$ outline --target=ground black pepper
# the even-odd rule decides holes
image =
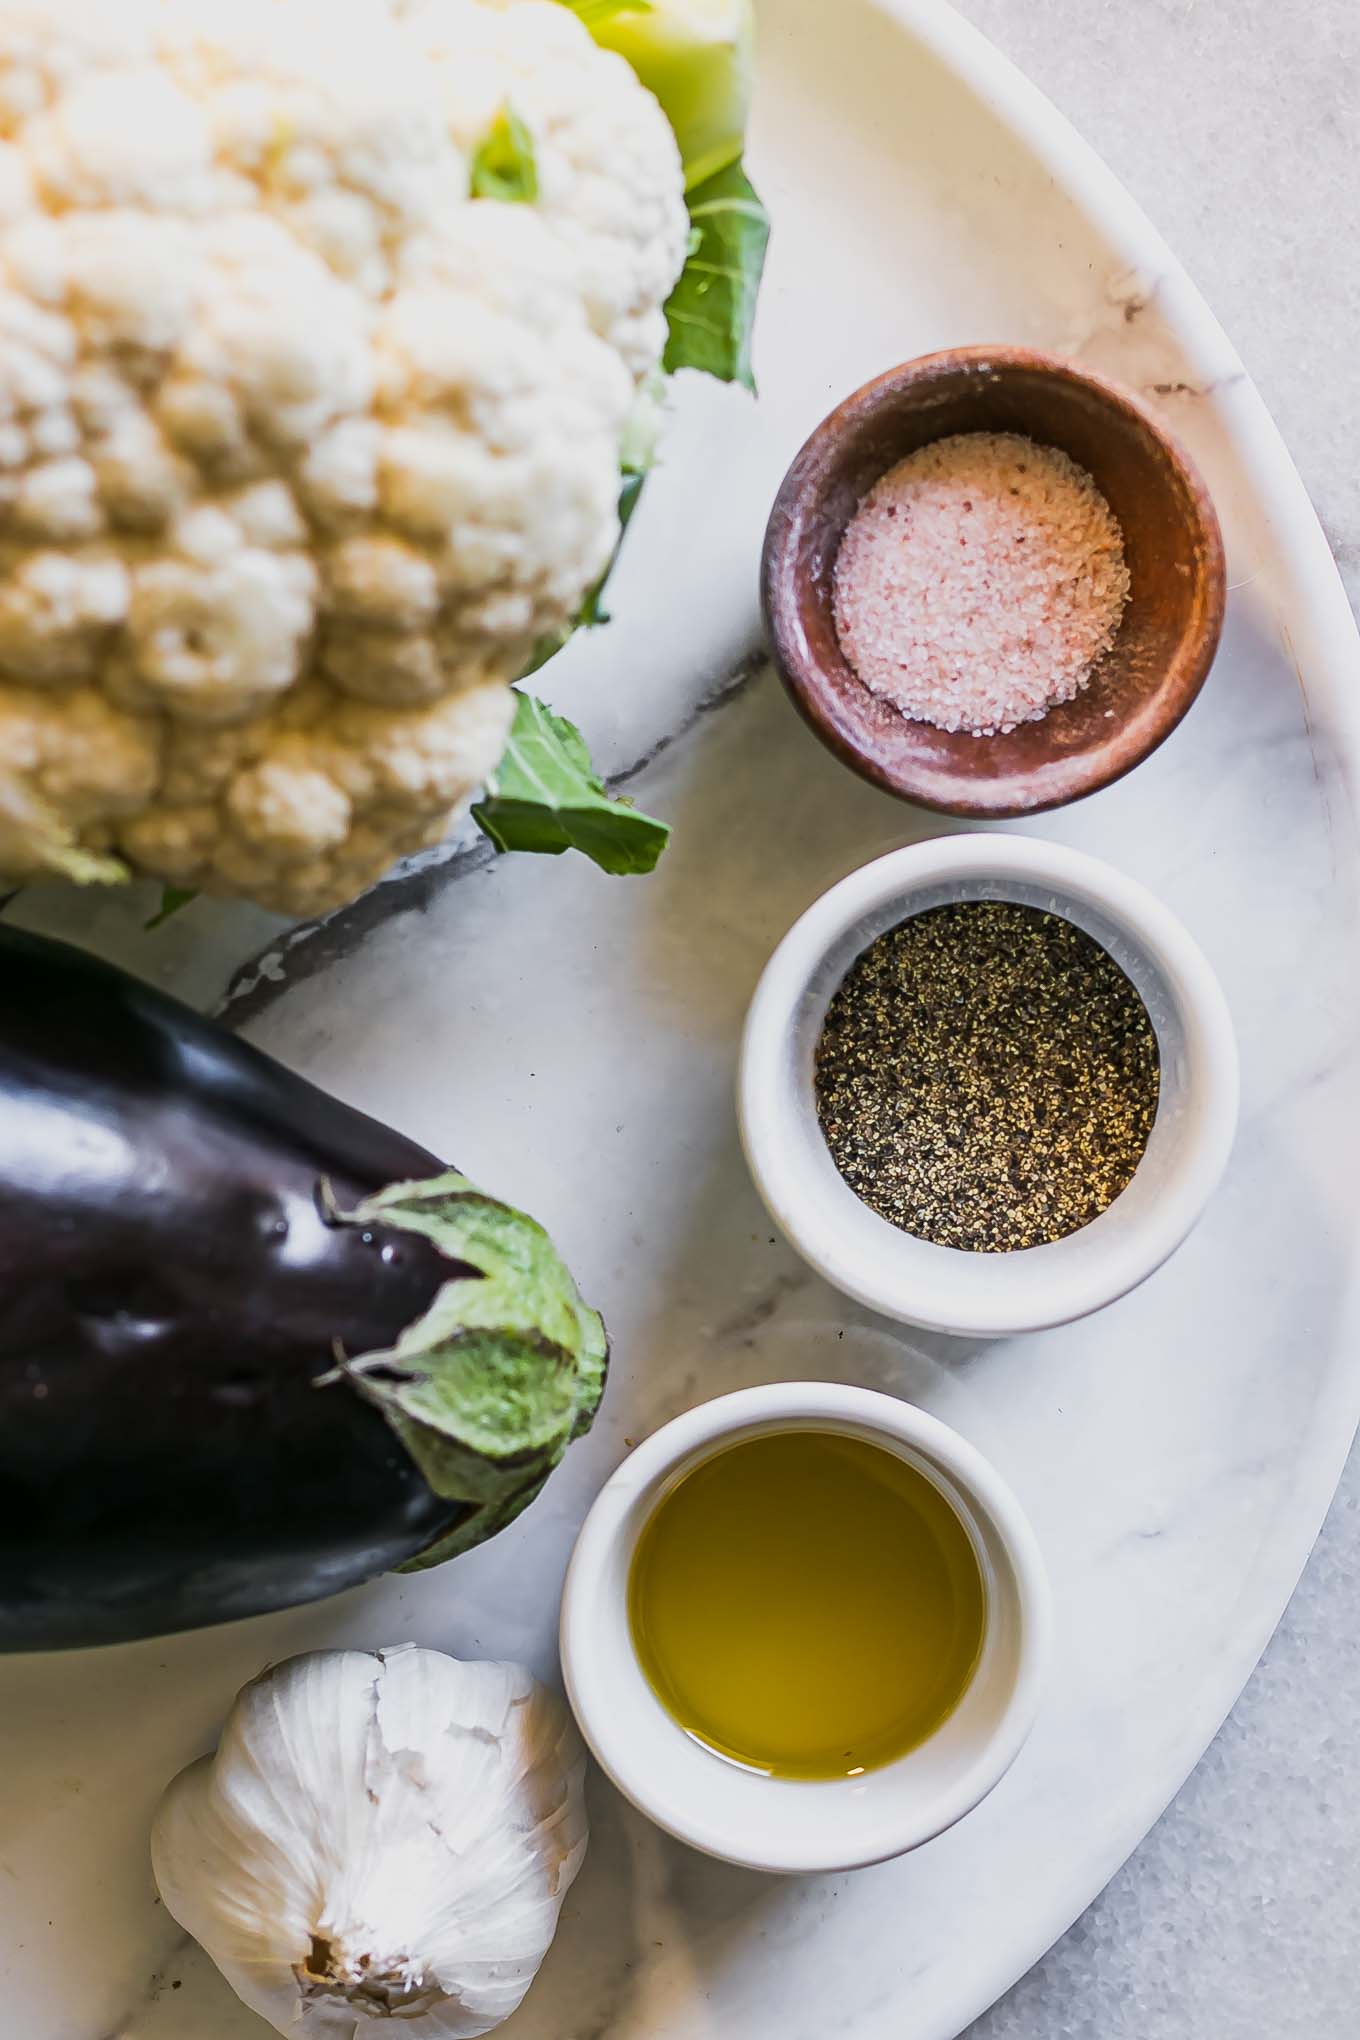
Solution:
[[[1159,1045],[1146,1007],[1126,974],[1091,936],[1059,916],[1009,901],[963,901],[922,912],[880,936],[856,961],[831,1001],[816,1050],[815,1091],[820,1124],[839,1173],[861,1199],[897,1227],[933,1243],[979,1252],[1012,1251],[1058,1240],[1092,1221],[1126,1188],[1145,1150],[1156,1113],[1160,1082]]]

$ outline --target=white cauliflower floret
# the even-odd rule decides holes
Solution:
[[[109,875],[103,867],[120,819],[138,814],[156,795],[160,766],[158,730],[151,723],[121,715],[97,688],[84,688],[58,696],[0,684],[0,868],[16,878],[38,878],[58,869],[80,879]]]
[[[0,676],[32,687],[65,686],[92,679],[102,665],[116,629],[125,621],[130,601],[130,582],[125,568],[117,559],[80,559],[52,550],[25,555],[0,582]],[[0,747],[0,773],[13,762]]]
[[[108,875],[110,857],[180,886],[248,894],[287,913],[318,912],[354,895],[399,857],[433,843],[499,759],[514,704],[508,688],[540,639],[562,632],[616,543],[619,448],[639,384],[664,348],[663,306],[685,256],[686,218],[677,148],[664,115],[621,60],[597,49],[569,9],[537,0],[200,0],[0,0],[0,872]],[[532,204],[471,197],[470,162],[509,108],[531,136],[540,195]]]
[[[539,212],[550,221],[566,250],[592,325],[641,379],[657,364],[665,345],[664,305],[684,260],[690,221],[680,195],[679,154],[671,126],[652,95],[637,90],[636,78],[623,58],[594,46],[569,11],[551,0],[394,0],[434,70],[450,132],[470,152],[507,102],[533,137]]]
[[[164,801],[116,829],[116,844],[142,868],[154,869],[175,884],[197,884],[210,856],[215,886],[267,901],[286,898],[291,913],[315,913],[362,890],[394,860],[440,841],[450,813],[495,765],[505,744],[513,706],[511,692],[498,680],[461,690],[424,709],[396,711],[351,701],[337,710],[321,690],[309,690],[277,716],[191,742],[183,731],[163,769]]]

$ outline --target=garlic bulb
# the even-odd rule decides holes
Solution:
[[[155,1877],[169,1913],[201,1943],[245,2003],[293,2040],[469,2040],[492,2029],[518,2006],[552,1940],[562,1899],[581,1865],[587,1844],[582,1745],[566,1708],[519,1665],[461,1662],[436,1652],[406,1646],[372,1652],[324,1652],[296,1657],[247,1685],[233,1708],[217,1752],[186,1769],[169,1787],[156,1814],[152,1844]]]

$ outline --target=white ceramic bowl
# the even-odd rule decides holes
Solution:
[[[1016,1757],[1034,1720],[1051,1627],[1047,1581],[1033,1534],[1009,1488],[985,1459],[957,1433],[925,1412],[874,1390],[816,1382],[748,1388],[689,1410],[640,1445],[606,1484],[585,1520],[567,1572],[561,1616],[561,1654],[567,1692],[584,1736],[610,1779],[641,1811],[677,1838],[720,1859],[771,1872],[817,1872],[853,1868],[899,1855],[948,1828],[988,1794]],[[986,1583],[987,1627],[977,1671],[956,1709],[925,1743],[901,1759],[855,1778],[813,1782],[773,1778],[736,1767],[689,1736],[657,1699],[635,1656],[627,1610],[629,1572],[638,1537],[659,1500],[692,1467],[740,1439],[781,1429],[828,1430],[861,1438],[899,1454],[931,1478],[953,1504],[973,1541]]]
[[[741,1054],[738,1112],[748,1164],[771,1216],[800,1254],[839,1289],[892,1318],[947,1333],[977,1337],[1003,1336],[1065,1323],[1109,1303],[1144,1280],[1174,1251],[1197,1221],[1227,1162],[1236,1125],[1239,1083],[1235,1037],[1226,1001],[1205,957],[1180,921],[1144,887],[1094,857],[1032,837],[989,831],[940,837],[887,854],[830,888],[794,925],[766,966],[749,1010]],[[860,1200],[838,1174],[818,1125],[813,1092],[813,1056],[828,1005],[851,965],[878,936],[917,911],[974,898],[1016,900],[1063,916],[1099,940],[1126,972],[1148,1008],[1160,1044],[1161,1086],[1157,1117],[1144,1157],[1127,1189],[1094,1222],[1057,1242],[1010,1253],[971,1253],[919,1240],[895,1227]]]

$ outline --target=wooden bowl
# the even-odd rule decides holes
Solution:
[[[1133,769],[1176,727],[1202,686],[1218,645],[1225,605],[1225,564],[1218,521],[1205,486],[1185,453],[1129,392],[1061,359],[1026,349],[974,347],[928,355],[893,369],[853,394],[819,425],[794,461],[776,497],[764,544],[762,594],[772,655],[794,702],[824,743],[867,780],[923,807],[965,817],[1012,817],[1046,810],[1089,794]],[[893,465],[931,440],[974,430],[1018,433],[1061,449],[1092,475],[1121,525],[1132,587],[1117,638],[1077,697],[1007,734],[981,737],[909,719],[861,683],[841,652],[832,611],[832,571],[845,528],[868,488]]]

